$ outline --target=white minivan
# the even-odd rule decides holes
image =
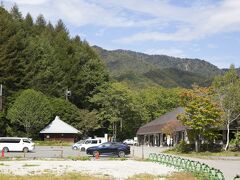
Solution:
[[[97,146],[105,142],[107,142],[103,139],[88,139],[86,140],[80,144],[78,145],[78,149],[82,150],[80,151],[85,151],[86,149],[90,147]]]
[[[33,151],[35,147],[35,144],[30,140],[32,139],[20,137],[0,137],[0,150],[5,152],[14,151],[21,151],[26,152]]]

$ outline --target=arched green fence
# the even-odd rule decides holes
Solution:
[[[199,179],[204,180],[208,179],[213,180],[225,180],[223,173],[219,170],[208,166],[207,164],[199,162],[200,161],[195,161],[179,157],[165,154],[160,154],[152,153],[149,155],[149,159],[154,162],[163,164],[170,167],[173,167],[180,171],[185,171],[190,173],[197,177]]]
[[[235,180],[240,179],[240,175],[236,175],[233,180]]]

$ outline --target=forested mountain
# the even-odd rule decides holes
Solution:
[[[92,46],[95,50],[100,56],[106,64],[112,77],[116,79],[121,81],[125,81],[134,86],[146,86],[154,84],[161,85],[165,87],[191,87],[191,85],[195,83],[201,85],[209,85],[209,84],[214,76],[219,75],[223,73],[223,71],[211,64],[203,60],[195,59],[177,58],[164,55],[149,55],[141,53],[131,51],[123,50],[117,50],[109,51],[96,46]]]

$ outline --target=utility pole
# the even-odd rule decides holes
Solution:
[[[70,96],[71,96],[71,92],[67,87],[67,90],[65,92],[65,97],[66,101],[68,101]]]
[[[3,111],[3,88],[1,83],[0,86],[0,111]]]

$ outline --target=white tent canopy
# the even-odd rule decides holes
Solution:
[[[54,120],[46,127],[44,129],[39,132],[43,134],[48,133],[64,133],[75,134],[80,133],[80,131],[68,124],[63,121],[58,117],[60,116],[56,116]]]

